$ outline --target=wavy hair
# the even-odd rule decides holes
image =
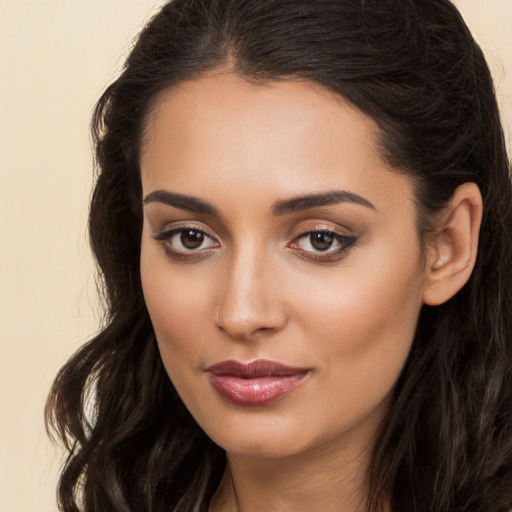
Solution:
[[[393,511],[430,512],[501,512],[512,509],[512,207],[510,168],[490,74],[482,53],[457,10],[448,0],[174,0],[165,5],[142,30],[119,78],[106,89],[95,109],[92,125],[98,171],[90,207],[89,232],[107,310],[101,332],[73,355],[56,377],[46,407],[48,427],[69,450],[58,485],[59,507],[66,512],[205,511],[225,468],[225,453],[200,430],[180,400],[163,367],[142,294],[139,263],[142,223],[139,154],[147,117],[163,91],[208,70],[229,66],[236,74],[252,82],[299,79],[312,81],[344,97],[378,124],[382,158],[398,171],[414,178],[420,235],[427,236],[433,214],[447,204],[458,184],[475,182],[483,195],[484,211],[475,271],[463,289],[442,306],[422,308],[412,349],[395,388],[392,404],[378,434],[368,476],[370,484],[368,511],[380,510],[391,495]]]

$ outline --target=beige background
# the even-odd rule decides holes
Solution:
[[[0,258],[0,510],[7,512],[55,512],[54,487],[59,462],[58,453],[46,439],[42,419],[43,405],[53,376],[69,355],[95,331],[97,323],[93,270],[85,239],[86,213],[91,180],[91,154],[88,131],[89,116],[94,103],[107,83],[114,78],[137,30],[162,1],[143,0],[0,0],[0,169],[2,185],[0,199],[0,235],[2,239]],[[510,142],[512,129],[512,0],[458,0],[457,4],[486,52],[495,77]]]

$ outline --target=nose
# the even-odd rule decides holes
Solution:
[[[233,258],[226,273],[221,279],[221,291],[215,315],[215,323],[218,328],[234,340],[245,341],[250,340],[261,334],[272,334],[281,330],[287,322],[287,313],[278,288],[277,276],[278,270],[269,263],[269,259],[257,255],[255,251],[247,251]]]

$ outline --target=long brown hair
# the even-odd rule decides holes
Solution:
[[[377,510],[391,494],[393,511],[442,512],[497,512],[512,509],[512,208],[510,169],[490,74],[481,51],[454,6],[446,0],[173,0],[162,8],[141,33],[120,77],[108,87],[96,106],[92,126],[98,169],[89,218],[90,237],[106,302],[106,314],[102,332],[79,350],[59,372],[47,402],[47,420],[70,452],[59,482],[58,498],[64,512],[205,511],[224,469],[225,453],[204,435],[183,405],[164,370],[143,299],[139,273],[141,206],[139,151],[146,118],[163,90],[229,62],[236,74],[255,82],[296,77],[313,81],[344,97],[379,124],[381,156],[399,171],[413,176],[417,187],[418,230],[425,235],[431,214],[444,206],[460,183],[473,182],[479,186],[485,205],[476,267],[468,283],[455,297],[439,307],[423,306],[411,352],[396,386],[393,403],[378,436],[369,473],[370,486],[368,510]],[[87,402],[93,406],[92,414],[87,414]]]

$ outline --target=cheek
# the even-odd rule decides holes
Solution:
[[[316,356],[328,362],[326,377],[348,389],[362,388],[377,395],[393,386],[408,355],[414,335],[421,306],[422,274],[419,250],[412,250],[397,261],[391,250],[388,257],[383,250],[379,256],[380,264],[376,266],[369,257],[367,261],[360,260],[357,268],[348,268],[324,281],[320,280],[303,282],[303,288],[309,292],[298,295],[296,317],[307,340],[316,340],[314,347]]]
[[[320,418],[326,429],[324,436],[336,436],[339,431],[347,431],[357,424],[376,425],[387,409],[389,398],[409,353],[421,304],[414,298],[404,299],[397,288],[388,287],[388,282],[375,280],[368,289],[361,284],[352,287],[349,282],[343,282],[346,293],[339,292],[326,296],[324,288],[323,300],[311,301],[307,313],[308,323],[302,323],[302,330],[307,340],[314,361],[318,363],[318,386],[311,397],[310,416]],[[410,283],[403,283],[402,292],[411,291]]]
[[[197,345],[203,337],[198,336],[199,326],[204,326],[207,321],[211,321],[207,305],[210,295],[204,288],[200,288],[201,276],[197,275],[198,271],[189,269],[184,272],[183,267],[171,265],[162,254],[163,249],[159,247],[155,248],[143,240],[141,251],[141,279],[145,302],[149,313],[164,362],[166,366],[175,359],[174,355],[185,358],[197,349]]]

